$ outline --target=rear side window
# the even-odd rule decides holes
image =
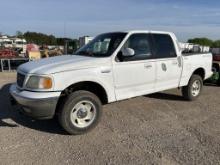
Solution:
[[[154,34],[152,35],[154,40],[155,48],[156,57],[159,58],[170,58],[178,56],[176,54],[176,53],[173,41],[171,37],[169,36],[171,35],[163,34]]]

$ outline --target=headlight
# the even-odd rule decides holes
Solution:
[[[50,77],[36,76],[30,76],[26,84],[26,87],[32,89],[48,89],[52,88],[52,79]]]

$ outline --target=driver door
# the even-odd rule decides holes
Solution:
[[[116,98],[117,100],[121,100],[154,92],[155,88],[156,74],[156,66],[151,49],[151,39],[150,35],[146,33],[141,34],[137,33],[139,34],[132,34],[128,39],[124,45],[121,50],[126,48],[130,48],[134,50],[134,55],[132,56],[127,57],[123,56],[122,51],[119,52],[116,58],[116,60],[113,64],[114,79]]]

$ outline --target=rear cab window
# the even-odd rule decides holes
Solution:
[[[158,58],[173,58],[177,57],[176,51],[175,48],[174,43],[170,35],[166,34],[152,34],[153,41],[154,45],[154,49],[155,57]]]

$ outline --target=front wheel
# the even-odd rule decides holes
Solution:
[[[192,101],[198,98],[200,95],[202,91],[203,87],[203,81],[201,77],[202,76],[196,75],[192,75],[192,77],[191,77],[189,82],[188,85],[183,87],[182,90],[183,97],[187,100]]]
[[[70,134],[82,134],[89,131],[90,130],[96,126],[101,116],[102,112],[102,106],[101,102],[98,97],[94,94],[90,92],[86,91],[76,91],[68,96],[64,102],[59,114],[58,115],[59,121],[62,127]]]

